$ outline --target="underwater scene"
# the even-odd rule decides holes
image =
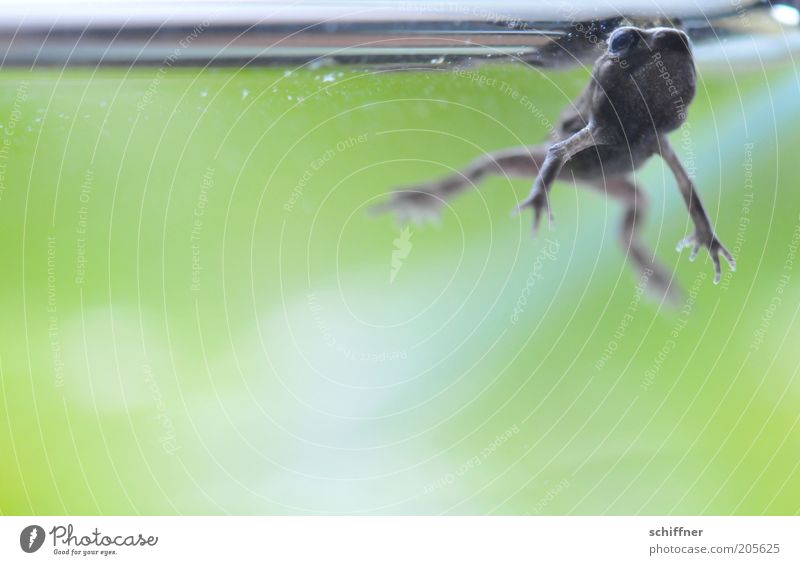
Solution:
[[[655,292],[633,267],[618,239],[624,209],[616,200],[563,179],[556,180],[549,199],[554,218],[533,234],[531,212],[512,213],[531,190],[532,179],[489,175],[434,216],[404,223],[392,215],[371,213],[393,190],[453,174],[486,152],[547,141],[563,112],[590,81],[591,63],[550,69],[512,61],[477,65],[462,60],[430,67],[303,64],[265,67],[8,68],[0,76],[0,409],[0,510],[4,514],[543,514],[778,515],[800,512],[800,323],[800,199],[797,148],[800,144],[800,76],[791,57],[729,62],[698,56],[697,91],[684,123],[669,136],[705,205],[717,233],[737,262],[715,286],[712,261],[704,248],[694,262],[675,246],[693,227],[675,179],[663,160],[654,157],[633,175],[650,203],[640,235],[681,290],[673,299]]]

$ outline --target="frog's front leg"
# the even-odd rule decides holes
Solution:
[[[608,143],[602,130],[591,123],[565,140],[555,143],[548,148],[544,162],[535,181],[528,198],[518,205],[517,209],[518,213],[528,207],[532,208],[534,213],[533,228],[535,233],[538,229],[543,211],[547,209],[550,223],[553,219],[549,204],[549,189],[558,176],[565,163],[573,156],[579,152],[594,146],[603,145]]]
[[[694,261],[701,247],[707,248],[714,264],[715,272],[714,284],[720,283],[722,272],[720,255],[724,256],[733,272],[736,268],[736,262],[730,253],[717,237],[694,185],[666,137],[661,137],[659,147],[660,154],[670,168],[675,177],[695,227],[695,231],[678,243],[677,248],[678,252],[687,247],[693,248],[689,259]]]
[[[410,219],[415,221],[438,216],[443,205],[449,200],[468,189],[473,188],[486,177],[491,174],[513,177],[533,178],[537,175],[545,160],[546,148],[542,146],[521,146],[485,154],[460,171],[446,177],[425,183],[397,189],[388,200],[373,207],[370,212],[378,214],[392,211],[402,220]]]

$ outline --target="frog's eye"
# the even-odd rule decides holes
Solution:
[[[609,48],[609,53],[613,55],[622,55],[638,43],[639,39],[638,33],[631,29],[621,29],[614,32],[608,42]]]

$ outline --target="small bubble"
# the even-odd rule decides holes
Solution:
[[[203,97],[207,97],[208,95],[208,91],[206,90],[204,90],[200,92],[200,96]]]
[[[243,89],[242,92],[241,98],[242,100],[246,99],[249,95],[249,90],[247,89]]]

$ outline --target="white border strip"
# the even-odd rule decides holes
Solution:
[[[800,517],[261,517],[0,517],[0,563],[105,563],[128,564],[189,563],[372,564],[471,564],[596,563],[635,564],[649,563],[794,564],[800,563]],[[41,548],[28,554],[21,547],[31,539]],[[46,536],[29,535],[31,525],[39,526]],[[718,548],[737,548],[731,554]]]

